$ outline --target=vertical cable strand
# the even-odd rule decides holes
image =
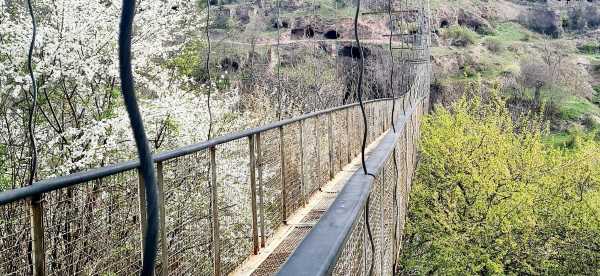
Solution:
[[[209,119],[209,126],[207,136],[207,140],[210,140],[212,136],[213,119],[211,105],[211,98],[212,82],[210,70],[211,47],[210,34],[210,16],[211,0],[207,0],[207,13],[205,31],[207,42],[207,48],[208,46],[206,57],[205,69],[206,71],[208,84],[207,101],[206,100]]]
[[[153,274],[157,248],[159,226],[158,207],[158,191],[152,156],[144,129],[143,122],[138,106],[134,89],[134,81],[132,72],[131,57],[131,46],[133,22],[135,11],[135,0],[124,0],[123,2],[118,41],[119,47],[119,69],[121,81],[121,86],[124,103],[128,113],[140,161],[140,169],[145,186],[146,198],[147,228],[144,237],[143,259],[141,275],[151,275]]]
[[[29,112],[28,125],[28,131],[30,142],[31,157],[30,164],[30,172],[28,181],[28,185],[32,185],[34,181],[37,168],[37,148],[35,138],[35,124],[34,120],[35,114],[37,107],[37,91],[36,80],[33,71],[32,59],[33,57],[33,52],[35,45],[37,30],[36,22],[31,1],[32,0],[27,0],[28,9],[31,18],[32,26],[32,36],[29,49],[27,62],[28,66],[29,74],[32,82],[31,87],[30,95],[32,99],[31,107]]]

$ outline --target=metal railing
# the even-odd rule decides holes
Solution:
[[[305,204],[309,196],[325,184],[360,152],[363,125],[358,104],[352,104],[317,112],[232,134],[198,144],[155,155],[154,160],[158,176],[160,215],[159,251],[157,256],[156,273],[160,275],[206,274],[223,275],[232,271],[251,254],[255,254],[269,242],[269,238],[278,227],[285,223],[290,214]],[[141,268],[142,240],[146,222],[144,188],[139,172],[139,161],[131,161],[37,182],[32,185],[0,193],[0,275],[27,275],[32,273],[32,259],[44,260],[44,274],[101,274],[106,275],[137,274]],[[392,99],[366,101],[370,143],[390,128]],[[405,98],[398,98],[397,106],[403,105]],[[32,252],[31,243],[42,249]],[[37,197],[42,198],[38,203],[30,200]]]
[[[395,275],[396,263],[401,247],[401,241],[411,184],[417,161],[416,146],[419,135],[420,119],[429,106],[428,90],[423,86],[427,80],[421,80],[417,86],[417,99],[406,107],[401,106],[396,117],[396,132],[390,131],[383,136],[366,161],[367,170],[375,176],[367,175],[361,170],[357,170],[341,191],[327,212],[300,244],[281,269],[278,275]]]

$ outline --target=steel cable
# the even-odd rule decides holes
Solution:
[[[207,140],[210,140],[211,138],[213,122],[211,104],[211,91],[213,87],[210,71],[211,46],[210,35],[210,14],[211,0],[207,0],[207,13],[205,30],[207,42],[207,51],[205,67],[206,72],[207,76],[208,85],[207,98],[207,107],[209,118],[209,126],[207,136]]]
[[[277,75],[277,83],[278,101],[278,105],[277,114],[278,120],[282,120],[282,97],[283,97],[281,89],[281,78],[280,69],[281,65],[280,46],[280,25],[282,24],[280,21],[280,1],[282,0],[278,0],[277,3],[277,24],[276,22],[277,28],[277,48],[276,46],[277,53],[277,57],[278,61],[276,73]]]
[[[362,86],[364,70],[364,59],[363,50],[360,43],[360,39],[358,33],[358,19],[360,12],[360,0],[357,0],[357,5],[354,18],[354,29],[355,41],[357,45],[359,54],[359,77],[357,85],[357,94],[362,116],[364,126],[361,149],[361,162],[364,174],[369,175],[375,178],[375,175],[367,171],[365,159],[365,152],[368,129],[368,124],[363,101],[362,98]],[[375,247],[369,219],[369,209],[371,193],[367,196],[365,215],[366,216],[365,221],[372,251],[371,262],[368,275],[372,275],[375,258]]]
[[[32,36],[29,49],[28,56],[27,64],[32,84],[31,83],[31,88],[30,95],[32,99],[31,107],[29,112],[28,125],[28,131],[30,142],[31,157],[30,164],[30,173],[28,181],[28,185],[32,185],[34,181],[37,168],[37,148],[34,133],[35,135],[35,124],[34,120],[35,112],[37,108],[37,91],[36,80],[33,71],[32,59],[34,50],[37,31],[37,28],[31,0],[27,0],[27,4],[32,23]]]
[[[394,33],[394,22],[392,16],[392,0],[388,0],[388,13],[390,25],[389,45],[390,59],[391,64],[390,75],[390,91],[392,98],[392,112],[391,121],[393,132],[396,133],[395,120],[394,116],[395,112],[395,102],[396,104],[394,89],[394,67],[395,67],[393,51],[392,40]]]
[[[388,0],[388,14],[390,25],[389,47],[390,55],[391,66],[390,75],[390,90],[392,97],[392,110],[391,119],[392,129],[394,133],[396,133],[395,118],[395,107],[396,99],[394,91],[394,85],[393,81],[395,62],[394,64],[394,59],[392,43],[392,39],[394,32],[394,22],[392,16],[392,0]],[[394,247],[393,254],[398,254],[396,249],[397,245],[396,238],[397,240],[398,216],[398,208],[397,183],[395,183],[393,191],[394,213],[394,231],[393,235]],[[396,175],[396,179],[398,179],[399,175],[398,167],[397,166],[396,147],[394,147],[393,156],[393,162]],[[392,264],[392,274],[396,276],[397,256],[396,255]]]
[[[363,50],[361,46],[359,37],[358,32],[358,19],[360,11],[360,0],[357,0],[357,7],[355,12],[354,21],[354,28],[355,42],[356,42],[359,54],[359,74],[357,86],[357,95],[362,115],[363,122],[364,126],[363,133],[361,151],[361,161],[364,174],[368,175],[372,175],[367,171],[365,159],[365,155],[366,143],[368,132],[368,124],[364,104],[362,97],[362,87],[364,71],[364,59]]]
[[[141,275],[153,275],[155,260],[157,253],[157,245],[159,228],[158,205],[158,191],[152,155],[145,132],[142,119],[137,102],[134,87],[134,81],[132,72],[131,55],[131,46],[133,22],[135,11],[135,0],[123,0],[121,19],[119,29],[118,43],[119,47],[119,70],[121,81],[121,90],[125,106],[127,110],[136,144],[140,162],[140,170],[144,183],[146,196],[147,227],[144,237],[143,246],[143,258]]]

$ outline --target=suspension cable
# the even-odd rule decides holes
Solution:
[[[362,99],[362,87],[364,71],[364,59],[363,50],[361,46],[359,37],[358,32],[358,19],[360,11],[360,0],[357,0],[357,7],[355,12],[354,21],[354,29],[355,41],[357,45],[359,52],[359,75],[357,87],[357,96],[359,101],[359,105],[361,110],[364,127],[363,132],[361,151],[361,161],[364,174],[368,175],[372,175],[367,171],[365,159],[365,151],[367,139],[368,129],[368,124],[363,100]]]
[[[395,118],[395,113],[396,99],[394,91],[394,71],[395,67],[392,43],[392,38],[394,34],[394,25],[395,23],[392,17],[392,0],[388,0],[388,14],[390,25],[389,47],[390,55],[391,66],[390,75],[390,90],[392,97],[392,104],[391,119],[392,129],[394,133],[396,133]],[[392,240],[396,241],[397,237],[398,225],[398,207],[397,184],[394,184],[393,192],[394,212],[394,227],[393,238]],[[398,179],[399,175],[397,159],[396,152],[398,148],[394,147],[393,154],[393,163],[396,176],[395,179]],[[396,275],[397,257],[398,256],[394,256],[394,260],[392,264],[392,275]],[[395,242],[393,250],[394,254],[397,254],[397,242]]]
[[[31,87],[30,95],[32,99],[32,104],[29,112],[28,125],[28,130],[29,134],[31,155],[30,166],[30,173],[28,181],[28,185],[32,185],[34,181],[36,173],[37,167],[37,149],[35,137],[34,135],[35,131],[35,125],[34,118],[37,107],[37,91],[36,80],[33,71],[32,59],[34,50],[37,31],[37,27],[32,5],[31,0],[27,0],[27,4],[32,24],[32,36],[29,49],[28,56],[28,61],[27,59],[29,74],[32,82]]]
[[[394,34],[394,22],[392,16],[392,0],[388,0],[388,13],[390,25],[389,45],[390,59],[391,63],[390,76],[390,91],[392,98],[392,114],[391,119],[392,129],[394,133],[396,133],[395,120],[394,116],[395,112],[395,107],[396,99],[394,91],[394,66],[395,68],[392,42],[392,38]]]
[[[208,49],[207,49],[205,69],[207,74],[208,88],[207,97],[206,104],[207,102],[207,107],[209,118],[209,124],[207,136],[207,140],[210,140],[212,135],[213,119],[211,105],[211,98],[212,82],[210,70],[211,47],[210,32],[210,16],[211,0],[207,0],[207,13],[205,31],[207,41],[207,45]]]
[[[359,77],[357,87],[357,94],[361,111],[364,126],[361,149],[361,162],[364,174],[376,177],[374,174],[368,172],[366,167],[365,156],[366,141],[368,132],[368,124],[363,101],[362,98],[362,86],[364,70],[364,59],[363,50],[360,43],[360,39],[358,33],[358,19],[360,12],[360,0],[357,0],[356,5],[357,5],[354,17],[354,31],[355,39],[359,52]],[[365,221],[372,252],[371,257],[371,263],[368,275],[372,275],[375,261],[375,246],[369,219],[369,210],[371,193],[370,192],[366,202]]]
[[[282,120],[282,102],[283,94],[281,90],[281,74],[280,70],[281,66],[280,45],[280,25],[282,24],[280,21],[280,4],[281,0],[277,0],[277,24],[276,22],[277,29],[277,48],[276,46],[277,54],[277,59],[278,61],[276,73],[277,75],[277,81],[278,101],[278,105],[277,114],[278,120]]]
[[[131,47],[133,20],[135,11],[135,0],[123,0],[122,12],[120,21],[118,42],[119,46],[119,69],[121,81],[121,88],[125,106],[127,110],[136,144],[140,162],[140,171],[142,175],[145,186],[146,198],[147,228],[144,237],[143,259],[141,275],[153,275],[156,254],[159,228],[157,184],[152,155],[145,132],[141,115],[138,106],[135,93],[131,61]]]

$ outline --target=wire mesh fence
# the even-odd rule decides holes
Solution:
[[[141,244],[140,221],[144,219],[140,215],[140,203],[135,199],[139,198],[138,180],[135,169],[108,177],[97,179],[84,184],[47,193],[44,197],[44,239],[46,243],[45,251],[47,271],[47,275],[63,275],[90,274],[98,272],[109,274],[137,274],[140,268]]]
[[[277,228],[306,202],[307,198],[324,185],[359,153],[361,133],[352,129],[360,115],[357,105],[350,105],[260,131],[253,132],[213,145],[163,158],[156,163],[160,187],[161,225],[156,267],[157,274],[167,273],[172,275],[213,274],[218,266],[221,273],[230,273],[251,254],[254,242],[264,247]],[[42,194],[43,218],[42,229],[46,272],[50,275],[103,273],[120,275],[139,273],[141,266],[142,241],[145,226],[144,187],[134,166],[126,164],[102,176],[85,176],[77,184]],[[28,200],[20,200],[1,206],[3,218],[0,222],[2,251],[0,271],[8,275],[30,275],[32,252],[30,248],[32,227]],[[373,126],[383,125],[384,116],[375,116],[388,106],[375,100],[366,104]],[[214,147],[215,164],[211,163],[210,147]],[[256,186],[253,194],[251,182],[253,176]],[[216,182],[210,180],[214,169]],[[251,151],[255,152],[255,162],[251,157]],[[252,195],[257,205],[252,206]],[[383,127],[375,133],[382,134]],[[215,233],[219,243],[215,245]],[[255,170],[255,177],[249,172]],[[210,198],[214,192],[217,198]]]
[[[397,140],[387,153],[387,157],[374,174],[367,201],[363,204],[362,211],[354,219],[351,230],[347,235],[344,243],[335,262],[330,265],[333,275],[369,275],[369,270],[374,275],[393,275],[396,268],[395,262],[401,243],[412,174],[414,169],[416,154],[416,139],[418,128],[416,122],[420,121],[424,111],[423,106],[427,98],[421,94],[417,103],[405,119],[404,123],[397,133]]]
[[[160,188],[161,216],[156,274],[189,275],[225,274],[234,270],[251,254],[256,253],[255,245],[266,246],[277,229],[315,193],[361,153],[363,133],[367,132],[366,145],[371,144],[391,127],[391,97],[407,94],[396,101],[395,119],[404,113],[406,102],[415,103],[427,89],[428,77],[423,75],[429,55],[425,12],[410,8],[408,1],[394,1],[370,0],[363,4],[365,21],[358,28],[359,36],[369,35],[359,49],[350,23],[357,1],[305,2],[288,1],[246,2],[234,5],[208,4],[213,17],[208,27],[212,42],[202,40],[185,47],[203,49],[211,42],[209,72],[197,72],[191,77],[205,83],[208,73],[222,80],[217,85],[236,84],[242,97],[267,99],[268,105],[278,110],[247,124],[255,125],[334,107],[339,107],[265,129],[256,129],[227,136],[193,148],[174,150],[169,156],[156,161]],[[69,184],[37,193],[41,198],[41,224],[35,224],[28,197],[0,206],[0,275],[28,275],[33,273],[35,256],[42,256],[44,273],[51,275],[78,274],[123,275],[138,274],[141,268],[142,243],[146,221],[144,186],[134,165],[119,164],[110,168],[98,168],[99,172],[74,176],[76,181],[61,178],[55,181]],[[387,272],[391,262],[389,233],[394,231],[393,217],[394,204],[391,180],[398,177],[387,164],[373,191],[371,206],[357,222],[336,269],[339,274],[363,275],[374,257],[375,272]],[[399,202],[404,207],[416,160],[415,142],[418,138],[418,118],[412,118],[404,129],[406,140],[399,154],[398,165],[403,171],[398,182]],[[381,99],[365,103],[366,125],[359,106],[353,103],[358,100],[356,79],[360,73],[358,54],[361,50],[365,59],[363,100]],[[386,9],[402,11],[373,31],[364,26],[374,22],[371,18],[380,17]],[[241,22],[251,23],[237,33],[228,33],[225,28],[234,17]],[[394,48],[390,51],[384,45],[389,27],[399,33],[391,35]],[[403,73],[388,86],[389,67]],[[375,251],[371,252],[368,232],[372,232]],[[260,24],[268,25],[259,32],[251,29]],[[226,128],[216,128],[215,134],[225,134]],[[41,234],[41,240],[32,240],[32,233]],[[34,251],[34,245],[43,245],[41,251]],[[256,18],[267,18],[266,22],[255,22]]]
[[[218,197],[217,199],[219,227],[213,229],[218,231],[220,243],[220,248],[221,272],[227,274],[235,269],[252,251],[252,209],[250,204],[251,200],[249,173],[249,160],[248,143],[247,139],[240,139],[219,145],[216,149],[216,168],[217,182],[210,188],[217,190]]]
[[[159,271],[168,271],[170,275],[208,274],[212,273],[211,239],[210,235],[211,231],[210,196],[208,151],[204,150],[191,154],[163,162],[159,170],[159,175],[163,174],[164,203],[165,215],[164,228],[165,233],[164,237],[167,251],[166,261],[168,266],[164,266],[159,262]],[[158,261],[164,260],[160,251]]]
[[[0,206],[0,213],[1,217],[0,222],[0,274],[5,275],[27,275],[31,274],[31,262],[29,257],[28,246],[31,241],[31,232],[29,228],[30,222],[30,215],[29,204],[24,200],[20,200],[12,203]]]

